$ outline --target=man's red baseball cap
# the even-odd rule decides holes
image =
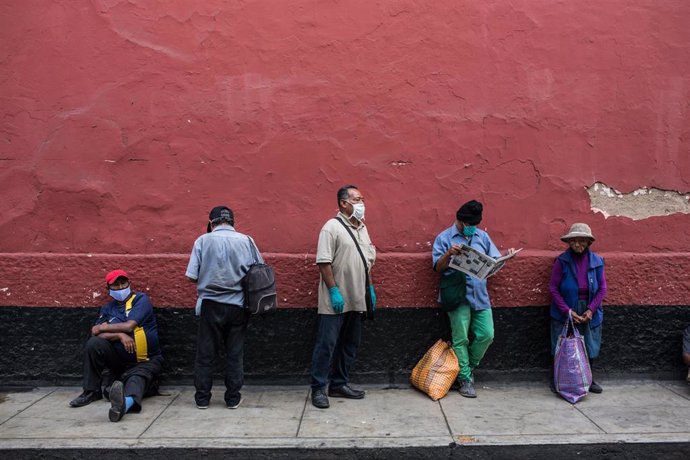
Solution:
[[[105,278],[106,282],[108,285],[113,284],[116,280],[117,278],[122,277],[129,279],[128,275],[125,271],[120,269],[116,269],[108,273]]]

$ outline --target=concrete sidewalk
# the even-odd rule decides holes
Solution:
[[[73,457],[97,447],[99,458],[125,448],[132,452],[150,449],[163,459],[195,449],[227,458],[230,454],[242,452],[242,457],[267,458],[271,453],[287,455],[291,452],[305,458],[361,456],[368,452],[378,458],[407,456],[412,457],[461,456],[468,453],[475,458],[496,458],[505,455],[512,458],[548,458],[553,453],[563,457],[567,446],[579,446],[578,455],[590,448],[589,455],[610,454],[616,446],[626,458],[664,452],[664,458],[687,458],[690,453],[690,389],[684,381],[622,381],[602,381],[605,391],[599,395],[591,394],[574,406],[552,394],[545,382],[498,383],[478,384],[478,399],[465,399],[454,390],[441,401],[435,402],[413,388],[388,388],[381,386],[365,386],[367,397],[359,401],[331,398],[331,409],[319,410],[310,405],[308,386],[294,387],[245,386],[243,404],[236,410],[227,410],[222,401],[222,386],[215,386],[216,393],[208,410],[198,410],[193,401],[193,389],[189,387],[169,387],[161,390],[169,395],[146,399],[141,414],[127,414],[120,423],[110,423],[107,417],[109,403],[104,400],[76,409],[68,407],[68,402],[82,390],[73,387],[41,388],[32,391],[0,394],[0,453],[5,458],[32,456],[39,450],[43,456]]]

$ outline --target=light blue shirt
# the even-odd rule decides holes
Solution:
[[[249,238],[245,235],[238,232],[230,225],[218,225],[212,232],[202,235],[195,241],[186,272],[186,276],[197,281],[198,298],[196,308],[196,314],[200,315],[200,308],[202,299],[208,299],[221,303],[244,307],[244,294],[241,285],[241,281],[252,264],[264,262],[257,248],[255,257]]]
[[[501,256],[500,252],[494,244],[487,233],[477,228],[476,233],[470,238],[465,237],[458,229],[454,222],[453,225],[439,234],[434,241],[432,252],[433,267],[435,268],[438,261],[443,255],[454,244],[465,244],[490,256],[496,258]],[[467,285],[467,292],[466,296],[471,308],[475,310],[481,310],[490,309],[491,305],[488,293],[486,280],[482,280],[466,275]],[[445,276],[452,273],[453,269],[449,268],[442,273]]]

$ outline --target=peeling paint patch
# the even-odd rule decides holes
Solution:
[[[666,216],[678,213],[690,214],[690,193],[654,188],[643,187],[628,193],[623,193],[601,182],[596,182],[591,186],[587,188],[590,198],[592,211],[602,213],[605,218],[616,216],[628,217],[634,220],[640,220],[656,216]]]

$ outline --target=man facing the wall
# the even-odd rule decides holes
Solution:
[[[324,409],[329,407],[329,396],[356,399],[363,399],[366,392],[349,387],[349,371],[354,362],[360,341],[363,320],[366,310],[366,284],[365,277],[369,275],[369,288],[372,301],[375,309],[375,294],[370,272],[376,257],[375,247],[371,242],[364,220],[365,209],[364,198],[355,185],[345,185],[336,192],[339,211],[335,217],[328,220],[320,231],[316,259],[320,273],[320,282],[318,296],[318,331],[313,353],[311,375],[312,403],[315,407]],[[367,265],[365,266],[357,246],[361,250]]]
[[[197,284],[198,298],[195,312],[200,317],[197,341],[197,350],[195,364],[195,401],[198,409],[207,409],[210,403],[213,378],[213,365],[221,347],[225,347],[227,364],[225,375],[226,391],[224,397],[226,406],[231,409],[236,409],[242,401],[240,390],[243,385],[243,351],[245,335],[250,316],[245,304],[241,282],[252,264],[264,262],[250,237],[234,230],[234,212],[226,206],[217,206],[210,211],[207,233],[197,238],[194,244],[186,272],[188,279]]]

